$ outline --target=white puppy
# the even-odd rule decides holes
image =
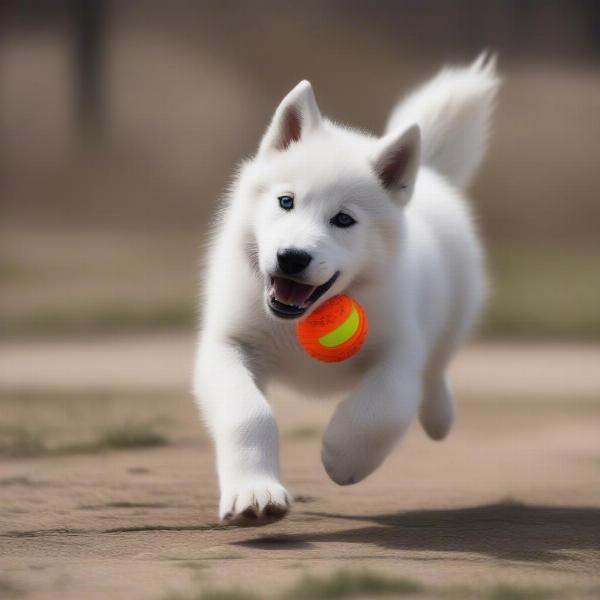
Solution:
[[[341,485],[356,483],[375,471],[417,415],[427,433],[435,440],[446,436],[453,422],[453,399],[445,373],[450,358],[468,334],[484,301],[486,282],[483,257],[464,194],[483,157],[498,80],[493,61],[481,56],[467,68],[447,68],[395,107],[383,138],[378,138],[324,119],[319,110],[311,85],[303,80],[280,103],[255,155],[241,166],[216,226],[203,286],[205,297],[194,384],[195,394],[215,443],[221,495],[220,516],[225,523],[262,524],[281,518],[288,510],[292,499],[280,481],[277,426],[265,394],[273,380],[312,396],[346,393],[323,436],[322,461],[331,479]],[[368,313],[370,329],[365,345],[353,358],[341,363],[320,363],[302,352],[295,338],[295,321],[341,291],[356,299]]]

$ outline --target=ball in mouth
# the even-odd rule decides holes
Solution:
[[[289,319],[294,319],[301,316],[326,292],[330,289],[337,279],[340,274],[338,270],[333,276],[324,283],[317,286],[301,282],[297,280],[277,275],[271,276],[269,286],[267,292],[267,302],[270,309],[273,314],[280,318]]]

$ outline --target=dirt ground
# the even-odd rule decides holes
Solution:
[[[0,350],[0,464],[0,597],[77,600],[88,599],[246,598],[251,592],[260,598],[337,598],[375,595],[382,587],[334,588],[326,583],[338,573],[369,570],[372,581],[396,581],[392,596],[510,599],[600,598],[600,348],[596,346],[477,344],[464,351],[452,371],[460,405],[457,426],[447,441],[433,444],[416,425],[382,469],[358,486],[341,488],[329,481],[319,461],[320,436],[335,404],[276,397],[274,403],[282,437],[283,480],[297,500],[291,516],[278,524],[256,529],[222,528],[216,524],[216,487],[210,443],[198,422],[188,390],[193,341],[188,335],[166,335],[91,340],[6,343]],[[124,445],[101,432],[138,423],[163,437],[144,436]],[[297,587],[312,577],[313,588]]]

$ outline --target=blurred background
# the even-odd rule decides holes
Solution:
[[[278,101],[299,79],[308,78],[314,84],[323,112],[339,120],[380,133],[392,106],[404,92],[434,73],[442,64],[470,61],[484,48],[498,53],[503,83],[490,151],[472,194],[490,256],[495,291],[481,333],[493,337],[600,338],[600,168],[600,3],[594,0],[377,1],[341,0],[295,2],[283,1],[126,2],[5,0],[0,7],[0,330],[4,336],[63,335],[193,327],[197,283],[196,271],[202,242],[216,202],[240,159],[252,153]]]
[[[367,597],[373,591],[467,599],[597,598],[600,587],[600,491],[598,475],[600,429],[600,0],[205,0],[201,1],[1,0],[0,5],[0,536],[0,597],[116,599],[255,600],[268,588],[271,600]],[[210,441],[198,420],[190,393],[200,263],[214,209],[240,160],[253,153],[279,100],[302,78],[312,81],[323,113],[343,122],[380,133],[396,100],[445,64],[471,62],[484,48],[497,53],[503,82],[489,152],[471,195],[489,257],[492,292],[476,341],[460,354],[451,373],[461,408],[456,429],[441,449],[414,426],[398,452],[367,482],[341,491],[327,479],[319,462],[320,439],[334,405],[273,399],[281,433],[284,480],[298,500],[291,518],[265,531],[222,530],[216,523],[217,489]],[[204,595],[204,589],[235,585],[244,589],[241,594]],[[364,567],[378,572],[355,577]]]

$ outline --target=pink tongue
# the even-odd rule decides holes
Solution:
[[[285,278],[275,277],[273,282],[272,289],[277,300],[287,305],[302,306],[315,289],[315,287],[313,286],[302,284]]]

